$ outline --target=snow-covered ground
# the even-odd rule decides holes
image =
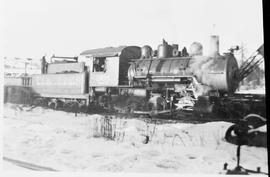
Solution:
[[[261,78],[261,83],[260,85],[256,84],[256,81],[258,80],[254,80],[249,82],[245,82],[245,84],[243,85],[239,85],[239,87],[236,92],[236,93],[249,94],[265,94],[266,91],[265,86],[265,78],[263,78],[262,80]]]
[[[254,89],[248,89],[244,87],[239,87],[241,88],[237,91],[236,92],[236,93],[247,94],[265,94],[266,90],[265,91],[265,87],[261,87]]]
[[[22,107],[21,111],[16,105],[6,104],[4,108],[3,131],[3,156],[9,158],[27,162],[42,166],[49,167],[62,171],[117,172],[141,172],[145,173],[172,172],[182,174],[188,173],[193,174],[218,174],[222,171],[224,162],[229,163],[229,168],[234,168],[236,164],[236,146],[228,143],[224,140],[224,135],[227,128],[233,124],[225,122],[215,122],[200,124],[188,124],[184,123],[170,124],[151,124],[142,120],[134,119],[125,119],[115,118],[112,122],[115,137],[114,141],[101,137],[100,126],[104,117],[100,115],[85,115],[79,114],[76,118],[73,113],[44,109],[39,107],[31,109],[30,107]],[[246,168],[255,169],[260,165],[261,171],[268,172],[267,149],[261,148],[243,146],[241,153],[241,165]],[[3,170],[25,170],[8,162],[4,161],[3,166]],[[146,144],[143,143],[146,135],[150,135],[150,141]]]

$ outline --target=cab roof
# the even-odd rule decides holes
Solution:
[[[136,53],[137,56],[139,52],[140,54],[140,47],[136,46],[120,46],[118,47],[110,47],[102,48],[87,50],[86,50],[79,54],[83,56],[98,57],[109,57],[120,56],[124,50],[128,50],[129,52]]]

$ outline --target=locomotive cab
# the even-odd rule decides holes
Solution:
[[[81,53],[79,59],[85,61],[89,68],[89,83],[90,87],[103,88],[111,87],[115,87],[128,84],[127,71],[130,64],[131,59],[140,58],[140,54],[141,50],[140,47],[134,46],[121,46],[116,48],[112,47],[105,48],[99,49],[87,50]]]
[[[91,101],[103,106],[108,104],[108,100],[110,100],[114,98],[118,98],[119,92],[123,92],[119,89],[129,87],[128,73],[128,69],[130,65],[131,60],[134,59],[140,58],[141,52],[141,48],[136,46],[121,46],[119,47],[111,47],[98,49],[88,50],[85,51],[80,54],[79,61],[84,61],[88,67],[89,71],[89,93],[92,100]]]

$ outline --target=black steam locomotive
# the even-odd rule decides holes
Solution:
[[[31,91],[31,102],[35,104],[48,105],[53,108],[71,108],[80,109],[88,111],[97,107],[120,112],[156,115],[167,114],[172,115],[183,111],[201,114],[209,114],[216,113],[230,116],[232,112],[241,109],[250,110],[250,105],[243,105],[243,97],[239,101],[235,93],[241,78],[242,72],[250,68],[250,66],[240,70],[232,51],[221,55],[219,53],[219,40],[218,36],[211,36],[210,51],[207,56],[203,55],[203,48],[201,44],[196,42],[192,43],[189,54],[185,48],[181,51],[178,50],[178,45],[169,45],[165,40],[154,52],[150,46],[136,47],[138,46],[122,46],[115,48],[111,47],[84,51],[79,56],[74,58],[64,57],[53,57],[54,62],[48,64],[43,58],[42,65],[42,74],[31,76],[26,83],[23,77],[23,85],[28,86]],[[261,107],[257,110],[253,109],[256,113],[265,114]],[[265,101],[259,98],[262,108]],[[11,89],[12,84],[5,84]],[[228,103],[232,109],[228,109]],[[253,96],[252,99],[258,99]]]

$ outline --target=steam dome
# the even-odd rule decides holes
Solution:
[[[190,56],[203,55],[203,47],[201,43],[197,42],[193,42],[190,47],[190,53],[189,51]]]

